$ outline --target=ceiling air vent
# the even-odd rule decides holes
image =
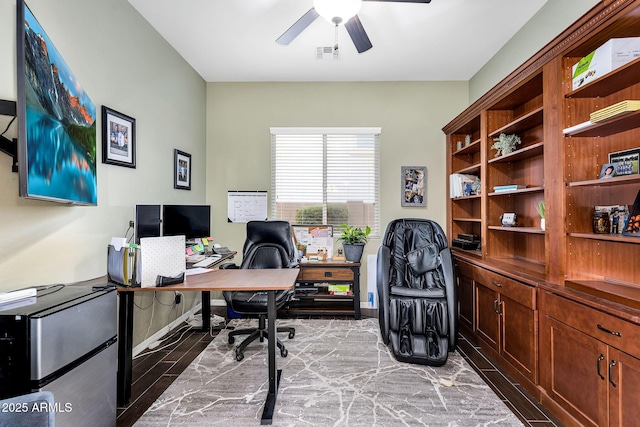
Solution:
[[[334,46],[320,46],[316,48],[317,60],[340,60],[339,50],[337,45]]]

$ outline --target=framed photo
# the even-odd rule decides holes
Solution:
[[[103,105],[102,108],[102,162],[106,164],[110,164],[132,168],[136,168],[135,143],[135,119],[126,115],[111,109]]]
[[[191,155],[176,149],[174,151],[174,188],[177,189],[191,190]]]
[[[612,163],[607,163],[602,166],[602,168],[599,177],[599,179],[606,179],[611,178],[617,175],[616,172],[616,164]]]
[[[635,148],[635,149],[617,152],[609,153],[609,163],[614,164],[616,169],[615,170],[616,176],[622,176],[638,174],[639,172],[640,148]]]
[[[426,166],[402,166],[401,171],[401,193],[402,195],[401,206],[412,207],[425,207],[426,205],[425,191],[426,171]]]

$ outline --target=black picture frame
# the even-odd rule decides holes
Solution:
[[[103,105],[102,108],[102,163],[132,168],[136,168],[136,120],[131,117]]]
[[[176,189],[191,190],[191,155],[185,152],[175,149],[174,152],[174,188]]]
[[[616,176],[637,175],[640,171],[640,147],[628,150],[609,153],[608,158],[609,163],[614,164],[616,168]]]

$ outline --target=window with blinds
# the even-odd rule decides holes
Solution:
[[[294,224],[326,224],[338,226],[344,223],[358,227],[371,226],[372,235],[380,235],[379,214],[379,142],[380,128],[271,128],[272,151],[272,195],[271,200],[272,218],[282,220],[286,220]]]

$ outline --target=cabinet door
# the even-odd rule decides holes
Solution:
[[[473,267],[466,263],[458,262],[457,264],[458,268],[457,272],[458,282],[459,317],[460,326],[466,328],[469,332],[473,331],[474,308],[473,289],[473,276],[472,269]]]
[[[582,424],[588,426],[607,426],[607,411],[608,405],[607,392],[608,384],[607,373],[608,361],[607,346],[595,339],[551,318],[546,317],[544,321],[545,334],[550,350],[545,356],[546,360],[541,364],[541,368],[544,372],[542,384],[546,391],[552,399],[566,410]],[[637,395],[629,398],[637,399]]]
[[[476,298],[475,313],[475,322],[477,335],[497,352],[499,351],[500,318],[499,317],[500,303],[497,292],[485,286],[476,280],[475,293]]]
[[[521,304],[501,294],[502,333],[501,352],[503,357],[506,359],[524,375],[533,382],[537,384],[537,363],[536,356],[537,352],[536,325],[535,313],[532,309]]]
[[[640,360],[624,353],[611,348],[610,354],[609,367],[609,373],[610,413],[610,426],[627,426],[636,425],[640,419],[640,405],[638,401],[640,393]]]

